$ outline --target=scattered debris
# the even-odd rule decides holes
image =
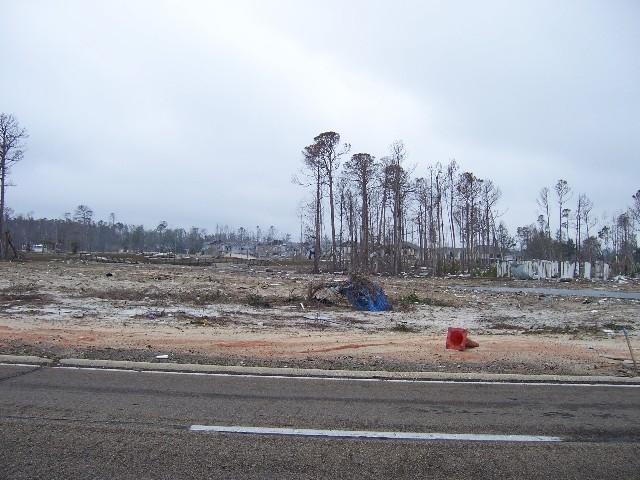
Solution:
[[[341,297],[340,289],[342,288],[340,283],[322,283],[324,284],[313,285],[309,287],[307,298],[308,301],[314,301],[329,305],[334,305],[340,303]]]
[[[628,283],[628,278],[622,275],[618,275],[612,278],[612,279],[615,283],[624,285]]]
[[[597,354],[620,356],[631,362],[621,329],[626,327],[637,361],[637,342],[640,337],[640,279],[627,277],[628,285],[577,281],[572,284],[528,283],[524,280],[469,279],[462,277],[419,279],[372,274],[367,277],[381,287],[393,305],[393,312],[357,311],[342,292],[350,284],[349,276],[330,273],[313,275],[297,265],[277,266],[272,273],[231,262],[209,267],[131,264],[116,267],[64,260],[0,264],[0,339],[2,353],[30,353],[53,357],[73,351],[78,356],[142,360],[234,363],[248,359],[280,366],[285,361],[301,366],[371,368],[374,355],[383,355],[374,368],[409,369],[451,369],[537,373],[553,371],[571,374],[617,374],[622,361],[615,364]],[[449,326],[466,328],[484,347],[472,353],[442,352],[442,337]],[[392,342],[358,354],[339,350],[316,353],[319,346],[333,349],[337,345],[371,343],[382,337]],[[269,310],[246,305],[249,293],[259,294],[273,306]],[[329,287],[307,301],[307,287],[323,281]],[[171,351],[168,359],[156,359],[154,352]],[[625,375],[633,373],[633,365],[626,364]]]

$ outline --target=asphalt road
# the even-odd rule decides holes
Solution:
[[[94,479],[267,478],[614,478],[640,478],[640,388],[632,387],[362,381],[175,374],[58,368],[0,366],[0,479],[39,478],[53,479],[90,478]],[[191,425],[259,427],[353,431],[512,435],[559,437],[559,442],[514,441],[408,440],[200,432],[190,430]]]

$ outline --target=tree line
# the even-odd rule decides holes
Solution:
[[[633,204],[609,217],[600,218],[595,214],[593,201],[584,192],[574,193],[567,180],[559,179],[553,187],[542,187],[536,200],[539,211],[538,221],[517,228],[515,237],[510,234],[501,217],[499,206],[501,191],[490,178],[481,178],[463,168],[453,159],[445,164],[438,162],[429,165],[418,174],[407,162],[407,151],[402,141],[393,142],[385,156],[378,158],[369,153],[352,153],[350,143],[342,142],[340,134],[329,131],[318,134],[302,151],[302,168],[293,178],[294,183],[306,187],[310,195],[300,208],[300,240],[308,243],[314,263],[314,273],[324,269],[399,273],[409,267],[425,267],[435,274],[478,271],[510,252],[524,259],[543,259],[580,262],[602,260],[609,262],[615,272],[630,274],[637,272],[640,259],[636,233],[640,224],[640,190],[631,196]]]
[[[18,249],[31,250],[34,245],[42,244],[47,250],[62,252],[163,252],[196,254],[201,252],[211,243],[245,243],[254,245],[258,242],[280,242],[288,240],[288,236],[282,236],[274,226],[262,230],[259,226],[251,230],[241,227],[235,230],[226,226],[216,226],[215,232],[209,233],[205,228],[193,227],[189,229],[177,228],[170,228],[166,221],[162,221],[154,228],[147,229],[142,225],[133,225],[117,221],[114,213],[110,214],[108,220],[94,220],[94,212],[89,206],[80,204],[73,213],[67,213],[61,219],[34,218],[30,215],[12,215],[9,210],[6,220],[12,243]]]
[[[368,153],[352,153],[350,144],[342,142],[339,133],[328,131],[318,135],[302,151],[302,168],[293,181],[308,188],[310,195],[300,208],[300,245],[307,244],[314,272],[319,272],[323,261],[324,269],[399,273],[408,267],[422,267],[435,274],[467,272],[483,267],[513,251],[519,243],[519,257],[579,261],[607,260],[616,272],[635,273],[640,263],[636,232],[640,226],[640,190],[631,196],[632,204],[610,216],[599,218],[595,215],[593,201],[581,191],[574,197],[572,188],[565,179],[559,179],[553,187],[542,187],[536,200],[540,212],[536,222],[518,227],[514,239],[500,218],[499,201],[502,193],[490,178],[481,178],[463,169],[453,158],[445,164],[437,162],[416,173],[416,168],[407,164],[408,156],[403,141],[394,141],[386,154],[378,158]],[[107,220],[94,221],[92,209],[84,204],[59,219],[35,219],[30,216],[14,215],[5,203],[11,167],[23,159],[27,133],[12,115],[0,113],[0,258],[7,258],[9,251],[41,244],[58,251],[150,251],[192,253],[201,251],[206,243],[289,242],[290,235],[279,234],[273,225],[264,231],[260,227],[231,229],[227,226],[217,226],[214,234],[195,226],[190,229],[170,228],[164,220],[151,229],[119,222],[112,213]]]
[[[351,145],[342,142],[339,133],[330,131],[319,134],[302,151],[302,168],[292,181],[309,189],[311,196],[301,208],[301,236],[311,247],[315,273],[321,270],[321,259],[325,259],[333,271],[347,268],[354,271],[399,273],[409,266],[426,267],[436,274],[470,270],[489,263],[490,258],[505,252],[515,244],[503,223],[498,221],[501,214],[497,207],[502,193],[492,180],[480,178],[472,172],[463,170],[453,158],[446,165],[439,162],[427,167],[419,177],[407,163],[407,152],[403,141],[393,141],[387,154],[378,159],[369,153],[351,153]]]
[[[616,273],[632,274],[637,272],[640,261],[640,251],[638,247],[636,232],[640,226],[640,190],[630,196],[632,203],[624,209],[609,216],[598,217],[594,212],[594,203],[585,193],[577,192],[575,196],[572,188],[566,179],[559,179],[552,188],[542,187],[536,200],[539,211],[537,222],[517,228],[516,235],[518,241],[520,255],[526,259],[540,258],[581,262],[599,260],[607,261]]]

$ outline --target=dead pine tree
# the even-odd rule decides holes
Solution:
[[[567,181],[563,179],[559,179],[555,185],[555,189],[559,210],[559,217],[558,240],[561,244],[562,241],[563,215],[563,207],[569,199],[571,191]]]
[[[302,152],[303,158],[303,168],[298,176],[293,176],[293,182],[299,185],[313,187],[315,191],[315,197],[313,205],[314,227],[314,260],[313,273],[319,273],[319,263],[321,251],[321,235],[322,213],[322,193],[324,181],[323,164],[318,144],[314,143],[304,148]]]
[[[367,153],[359,153],[352,156],[345,166],[345,172],[350,180],[355,183],[360,193],[361,209],[361,234],[360,238],[361,246],[360,252],[361,258],[360,265],[362,270],[367,271],[369,268],[369,257],[370,235],[369,228],[370,224],[369,205],[369,195],[376,171],[376,166],[374,157]]]
[[[395,141],[391,147],[391,162],[387,167],[387,179],[389,184],[392,201],[393,229],[393,273],[397,275],[401,272],[402,268],[403,226],[403,214],[404,202],[408,189],[408,174],[402,165],[406,157],[406,151],[403,141]]]
[[[449,194],[448,204],[449,210],[449,224],[451,239],[451,246],[455,251],[456,245],[455,216],[454,212],[455,206],[456,179],[456,175],[459,168],[455,159],[451,159],[447,167],[446,175],[447,187]]]
[[[543,230],[543,224],[540,225],[541,231],[545,232],[548,239],[545,249],[544,254],[547,259],[551,259],[551,253],[550,249],[551,243],[550,215],[550,202],[549,197],[550,191],[548,187],[543,187],[540,191],[538,196],[536,202],[541,211],[542,215],[546,219],[546,223]]]
[[[536,202],[541,211],[546,217],[546,228],[547,236],[551,239],[550,220],[549,189],[548,187],[543,187],[540,191]]]
[[[476,234],[479,230],[479,211],[480,197],[483,180],[478,178],[471,172],[464,172],[459,175],[457,185],[457,194],[460,212],[459,229],[462,246],[464,253],[464,261],[466,270],[469,272],[476,259],[476,249],[477,243]]]
[[[636,220],[636,221],[640,223],[640,189],[631,197],[634,201],[633,206],[632,204],[631,210]]]
[[[337,249],[336,240],[335,217],[334,186],[340,164],[341,157],[349,152],[351,146],[346,143],[340,146],[340,136],[337,132],[328,131],[320,134],[314,138],[314,144],[319,157],[323,172],[326,178],[326,183],[328,187],[331,231],[331,250],[332,268],[335,272],[337,268],[337,259],[336,255]]]
[[[23,159],[24,151],[24,142],[28,136],[27,131],[23,128],[21,128],[14,116],[10,114],[0,113],[0,260],[7,257],[6,239],[8,238],[5,231],[6,215],[6,188],[8,185],[8,177],[11,167],[16,163]]]

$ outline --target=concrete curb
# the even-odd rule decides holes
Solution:
[[[61,359],[56,363],[50,359],[33,356],[0,355],[0,363],[87,368],[119,369],[124,370],[216,374],[266,376],[297,377],[345,379],[411,380],[420,381],[438,381],[481,382],[546,383],[615,384],[640,385],[640,377],[590,376],[533,375],[481,373],[433,372],[408,372],[340,370],[282,368],[170,363],[80,359]]]
[[[0,363],[20,364],[39,365],[50,365],[54,363],[53,360],[46,358],[34,356],[27,356],[5,355],[0,355]]]
[[[619,384],[640,384],[640,377],[588,376],[536,375],[472,373],[424,372],[363,371],[351,370],[334,370],[233,366],[192,364],[121,361],[81,359],[61,359],[58,364],[65,367],[104,368],[144,371],[177,372],[267,376],[302,377],[357,379],[404,380],[441,381],[498,382],[557,383]]]

